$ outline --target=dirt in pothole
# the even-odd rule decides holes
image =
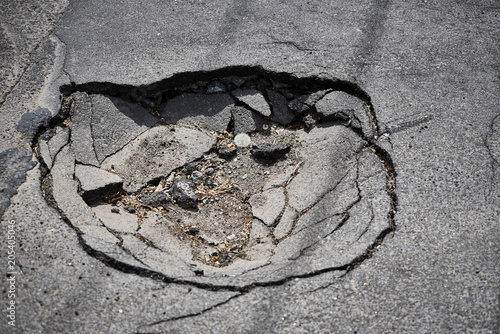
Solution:
[[[206,155],[200,160],[191,162],[163,179],[156,185],[149,186],[134,194],[123,194],[110,200],[138,216],[139,233],[142,218],[150,211],[157,211],[173,223],[170,228],[170,233],[191,246],[193,259],[214,266],[227,266],[234,258],[245,258],[245,246],[249,240],[252,224],[252,208],[248,201],[251,196],[261,191],[268,181],[278,179],[277,176],[299,163],[296,149],[300,144],[295,130],[273,127],[265,133],[254,133],[250,135],[251,143],[248,147],[242,148],[235,147],[233,134],[226,132],[218,135],[218,141],[212,153]],[[183,208],[172,201],[171,191],[174,180],[181,177],[194,181],[193,172],[198,172],[197,177],[202,179],[196,184],[195,191],[199,203],[196,208]],[[285,144],[291,147],[290,151],[278,159],[256,159],[251,152],[253,145],[260,145],[264,143],[275,144]],[[144,204],[143,198],[154,191],[166,194],[167,200],[161,204]]]

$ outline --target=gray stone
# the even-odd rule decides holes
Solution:
[[[101,163],[107,157],[115,153],[132,140],[156,124],[159,120],[150,114],[147,110],[138,105],[127,102],[120,98],[101,95],[90,95],[92,107],[92,120],[91,124],[93,141],[97,159]]]
[[[195,193],[195,186],[193,182],[184,177],[175,179],[171,190],[172,198],[175,202],[175,203],[184,208],[193,208],[197,207],[198,199]]]
[[[25,180],[27,171],[31,170],[38,163],[31,161],[32,153],[26,150],[15,148],[11,148],[0,153],[0,217],[1,217],[10,204],[10,198],[17,193],[17,189]]]
[[[231,119],[231,109],[233,106],[233,99],[227,94],[222,93],[218,94],[205,95],[201,94],[183,94],[173,98],[160,106],[160,111],[161,115],[168,123],[182,125],[198,126],[209,131],[216,131],[221,132],[226,130]]]
[[[258,113],[253,112],[248,109],[244,107],[239,106],[235,106],[232,108],[232,112],[234,123],[234,134],[245,133],[250,133],[256,131],[263,131],[263,125],[266,124],[266,120]]]
[[[252,207],[252,212],[253,216],[261,221],[268,226],[274,226],[278,223],[276,220],[283,210],[285,203],[286,199],[284,193],[283,188],[272,188],[265,191],[256,194],[252,196],[249,200],[249,202]]]
[[[94,203],[120,191],[123,183],[123,180],[117,175],[102,169],[91,166],[76,164],[75,167],[75,177],[80,181],[80,194],[86,203]]]
[[[195,185],[196,185],[202,182],[203,180],[203,173],[202,173],[199,171],[193,171],[191,174],[191,179]]]
[[[147,131],[134,140],[117,153],[107,158],[102,164],[102,168],[114,171],[124,180],[124,190],[130,192],[134,192],[145,186],[148,182],[159,178],[168,176],[173,170],[182,166],[202,156],[212,148],[216,141],[214,137],[197,130],[180,127],[172,132],[168,126],[157,126]]]
[[[275,122],[279,123],[283,125],[286,125],[293,121],[295,117],[295,115],[288,107],[287,99],[282,95],[280,93],[270,89],[269,88],[266,92],[270,102],[272,110],[271,120]]]
[[[232,92],[235,98],[257,112],[266,117],[268,117],[271,115],[271,111],[270,107],[268,103],[260,91],[253,89],[247,89],[243,90],[237,89]]]
[[[94,141],[92,135],[92,129],[91,125],[92,121],[92,109],[91,100],[87,93],[77,92],[72,95],[73,101],[70,114],[71,116],[71,123],[70,127],[71,131],[71,145],[77,162],[88,165],[99,167],[100,163],[97,159],[94,147]]]
[[[278,159],[282,157],[289,152],[291,148],[291,144],[281,144],[261,143],[263,144],[253,145],[251,152],[252,156],[256,159],[267,159],[274,160]]]

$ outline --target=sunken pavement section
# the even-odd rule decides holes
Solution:
[[[202,287],[232,287],[236,289],[279,282],[294,277],[310,276],[327,271],[345,272],[367,257],[393,228],[395,174],[388,154],[379,143],[378,126],[368,96],[350,84],[311,78],[300,80],[290,76],[261,73],[245,76],[213,74],[212,79],[205,74],[205,80],[192,83],[141,88],[119,87],[97,84],[68,88],[56,124],[38,135],[36,151],[45,171],[42,186],[45,197],[77,232],[86,251],[115,268],[166,280],[193,284]]]

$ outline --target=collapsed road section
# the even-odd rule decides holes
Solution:
[[[39,133],[35,145],[37,155],[45,170],[42,186],[45,197],[75,230],[86,252],[117,269],[172,282],[186,283],[209,288],[243,289],[257,285],[277,284],[294,277],[305,277],[328,271],[345,272],[367,257],[393,228],[396,205],[394,167],[389,155],[379,144],[378,124],[367,94],[351,83],[317,78],[298,78],[288,74],[271,72],[256,68],[235,67],[209,72],[180,74],[150,86],[134,87],[97,83],[61,88],[64,96],[60,113],[47,129]]]

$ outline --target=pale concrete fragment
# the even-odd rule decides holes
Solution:
[[[157,126],[147,131],[134,140],[117,153],[107,158],[102,164],[102,168],[115,171],[124,181],[123,189],[129,192],[135,192],[152,180],[169,175],[171,171],[183,165],[200,157],[205,153],[209,151],[216,142],[215,136],[210,136],[200,131],[182,127],[178,127],[175,131],[171,131],[169,127],[165,126]]]
[[[148,129],[156,124],[159,119],[150,114],[148,111],[139,105],[130,103],[120,98],[101,95],[90,95],[92,106],[92,119],[91,123],[92,129],[92,134],[97,160],[101,162],[110,155],[115,153],[129,142]]]
[[[73,104],[70,111],[71,119],[71,142],[76,161],[88,165],[99,166],[99,162],[96,157],[92,135],[91,121],[92,117],[92,107],[90,98],[86,93],[80,92],[73,93]]]
[[[101,225],[101,222],[95,217],[90,208],[78,194],[78,187],[77,182],[73,179],[75,164],[75,158],[68,145],[63,148],[56,158],[50,174],[52,181],[52,190],[53,196],[59,208],[66,216],[70,220],[72,224],[78,227],[83,226],[92,225],[96,226]]]
[[[124,181],[117,175],[96,167],[77,164],[75,166],[75,176],[80,182],[81,189],[80,189],[82,198],[88,203],[96,201],[119,191]]]

